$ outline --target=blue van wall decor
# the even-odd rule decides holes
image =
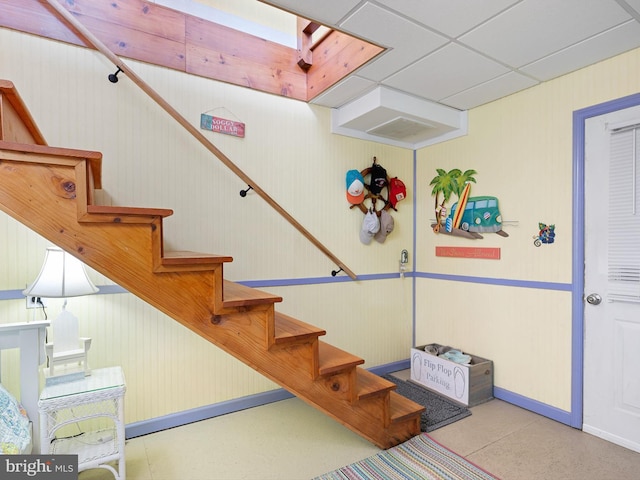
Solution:
[[[496,233],[504,237],[509,236],[502,228],[502,216],[499,209],[499,202],[496,196],[482,196],[470,197],[471,183],[477,183],[474,177],[477,173],[474,169],[463,172],[459,169],[453,169],[448,172],[442,169],[436,169],[438,175],[432,179],[429,186],[433,186],[432,194],[435,198],[435,205],[436,221],[432,226],[435,233],[443,233],[475,239],[483,239],[482,233]],[[448,217],[445,205],[454,193],[460,199],[451,207]],[[440,228],[444,225],[444,229]]]
[[[480,196],[476,197],[469,197],[466,203],[459,228],[465,231],[484,233],[495,233],[502,230],[502,217],[499,210],[497,198],[492,196]],[[447,220],[451,219],[452,226],[459,203],[455,203],[451,208],[449,216]]]

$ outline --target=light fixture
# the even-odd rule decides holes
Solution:
[[[41,270],[35,281],[22,292],[25,296],[49,298],[64,298],[82,296],[96,293],[100,290],[90,281],[82,262],[57,247],[49,247],[46,252],[46,256]]]
[[[100,290],[91,282],[81,261],[57,247],[49,247],[46,251],[45,259],[40,272],[34,282],[22,292],[26,297],[49,298],[65,298],[62,310],[58,317],[51,322],[54,338],[54,343],[49,342],[45,344],[46,353],[49,360],[49,377],[47,381],[55,379],[54,374],[54,366],[62,364],[77,363],[83,366],[81,371],[77,372],[80,376],[90,375],[90,371],[87,354],[91,344],[91,338],[79,337],[78,319],[70,312],[66,310],[67,298],[88,295],[96,293]],[[56,377],[64,381],[70,381],[78,378],[72,374]]]

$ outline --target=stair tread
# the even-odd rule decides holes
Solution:
[[[294,340],[299,340],[307,338],[316,338],[319,336],[326,335],[326,331],[279,312],[275,312],[275,335],[274,344],[280,344],[290,342]]]
[[[319,375],[325,375],[345,370],[364,363],[363,359],[327,343],[320,341],[319,344]]]
[[[392,422],[398,422],[415,416],[422,413],[427,409],[424,406],[420,405],[393,391],[390,391],[390,416]]]
[[[226,262],[230,262],[234,259],[230,256],[210,254],[187,251],[172,251],[170,252],[165,252],[162,259],[162,263],[165,265],[170,265],[217,264]]]
[[[52,147],[45,144],[27,144],[0,140],[0,150],[2,150],[24,154],[28,157],[40,158],[47,163],[55,163],[69,159],[74,159],[79,160],[86,159],[91,165],[91,172],[93,179],[93,185],[95,189],[101,189],[101,172],[102,154],[99,152],[66,148]]]
[[[282,302],[282,297],[275,295],[231,281],[225,280],[223,286],[223,303],[225,308],[239,307]]]
[[[155,216],[167,217],[173,215],[173,210],[169,209],[138,207],[115,206],[93,205],[87,205],[87,213],[94,214],[122,215],[125,216]]]
[[[81,159],[86,159],[90,161],[95,160],[102,160],[102,153],[96,151],[82,150],[69,148],[55,147],[47,145],[37,144],[28,144],[1,140],[0,143],[0,147],[3,149],[18,151],[28,153],[34,153],[48,155],[53,157],[57,156],[64,157],[71,157]]]
[[[393,383],[362,368],[358,367],[357,372],[358,372],[357,381],[357,393],[358,399],[362,399],[378,395],[381,395],[389,391],[395,390],[398,387]]]

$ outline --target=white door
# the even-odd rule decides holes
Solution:
[[[586,119],[585,128],[585,225],[584,357],[583,430],[612,442],[640,452],[640,106]]]

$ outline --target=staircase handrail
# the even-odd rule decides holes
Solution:
[[[262,198],[304,236],[337,265],[353,280],[357,278],[356,274],[352,271],[327,248],[244,172],[236,165],[160,95],[130,68],[114,53],[56,0],[45,0],[65,20],[75,33],[79,33],[83,40],[106,56],[109,60],[125,74],[208,150],[216,156],[219,160],[248,185]]]

